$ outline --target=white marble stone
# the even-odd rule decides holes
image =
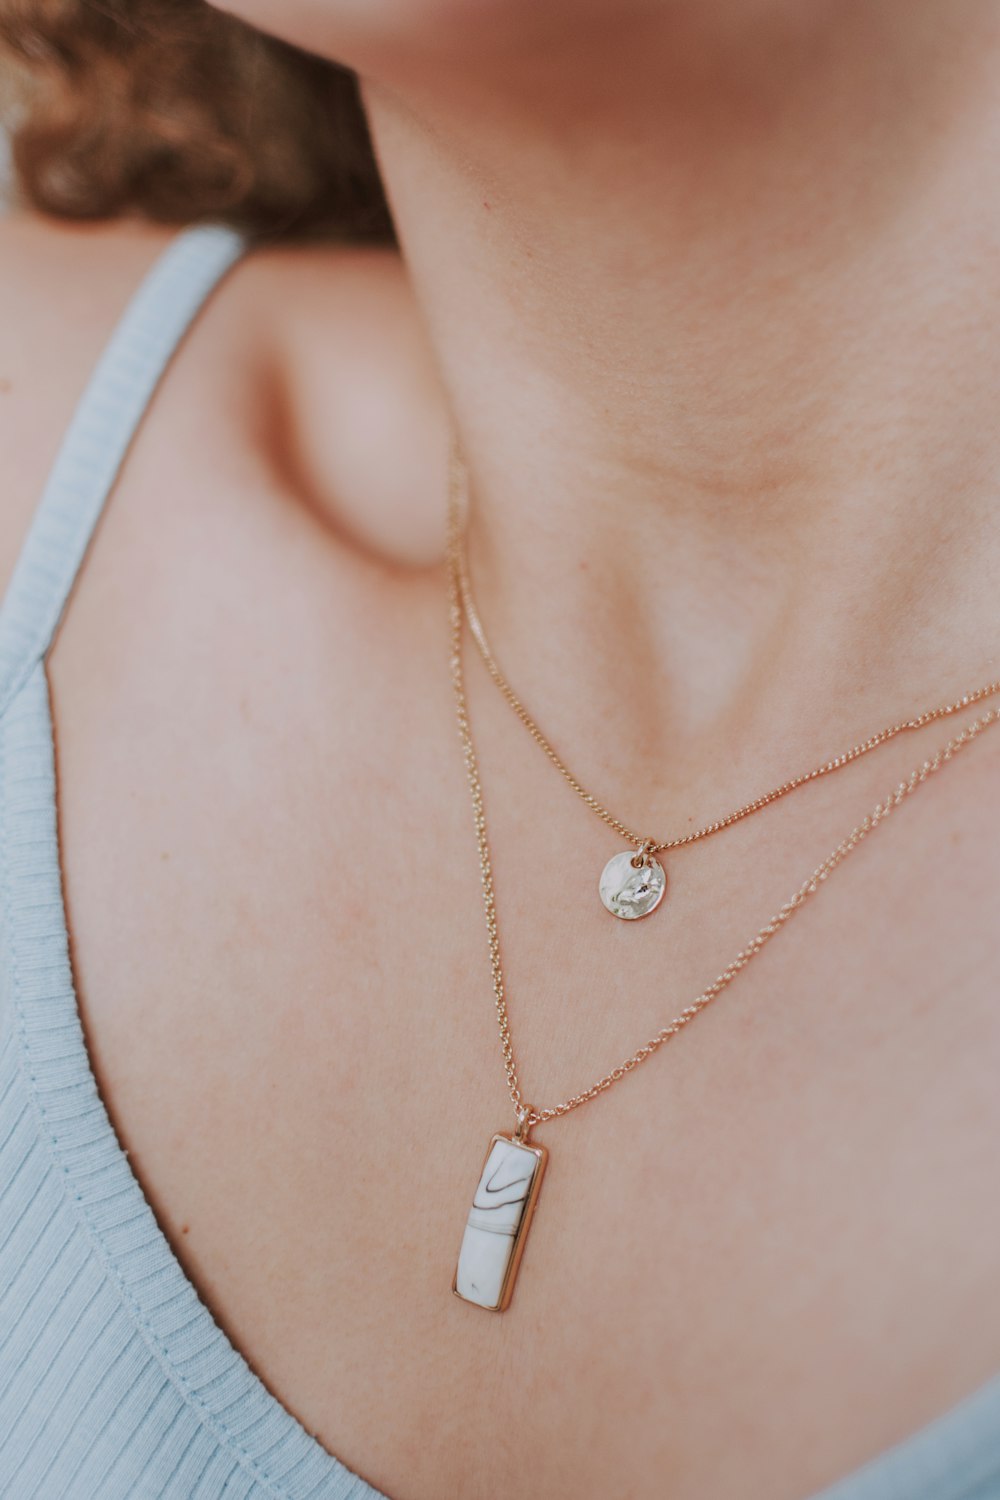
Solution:
[[[633,867],[631,861],[634,856],[632,852],[627,851],[611,858],[603,869],[599,884],[599,893],[604,906],[616,916],[626,920],[637,919],[650,913],[661,902],[666,886],[666,874],[656,858],[651,858],[644,865]]]
[[[502,1305],[510,1267],[525,1227],[525,1215],[536,1179],[544,1164],[544,1151],[501,1138],[494,1140],[473,1199],[462,1241],[454,1287],[460,1296],[485,1308],[499,1309]]]

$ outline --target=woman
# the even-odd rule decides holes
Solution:
[[[993,3],[890,0],[836,6],[780,0],[230,0],[223,12],[140,0],[105,8],[24,0],[4,6],[10,88],[31,71],[13,122],[21,204],[2,225],[3,710],[5,889],[0,1256],[0,1491],[6,1496],[589,1497],[885,1500],[1000,1495],[995,903],[1000,845],[997,624],[1000,316],[1000,23]],[[579,784],[635,838],[616,834],[540,754],[471,645],[459,578],[460,546],[496,670]],[[492,1241],[484,1160],[493,1135],[550,1158]],[[601,868],[624,849],[638,874],[643,921],[616,920],[597,899]],[[489,1296],[467,1257],[498,1242],[505,1261]],[[763,932],[728,984],[669,1026]],[[50,466],[74,410],[80,427],[60,477]],[[849,758],[881,730],[958,705]],[[492,953],[483,908],[493,883],[498,938]],[[642,1068],[610,1072],[652,1037]],[[841,869],[808,879],[846,839]],[[97,357],[128,326],[99,379]]]

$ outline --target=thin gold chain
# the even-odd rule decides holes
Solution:
[[[585,1090],[556,1105],[540,1109],[525,1102],[516,1067],[502,969],[493,878],[481,784],[469,718],[462,667],[462,635],[463,611],[458,560],[458,521],[455,506],[448,507],[448,568],[451,672],[460,738],[472,803],[488,936],[491,973],[507,1084],[521,1131],[565,1114],[603,1093],[652,1055],[728,987],[730,983],[819,888],[837,866],[914,791],[1000,717],[1000,707],[994,707],[970,723],[905,778],[842,841],[724,969],[690,1004],[626,1059]],[[454,492],[455,466],[451,465],[452,496]]]
[[[467,472],[456,445],[452,454],[453,483],[450,488],[450,535],[461,603],[472,635],[489,674],[514,713],[565,780],[587,806],[626,841],[652,854],[689,845],[735,824],[800,787],[840,769],[904,732],[918,730],[938,719],[948,717],[1000,693],[1000,679],[969,692],[953,702],[926,711],[877,732],[820,765],[760,795],[740,807],[684,835],[657,841],[635,831],[613,815],[571,772],[518,697],[495,660],[472,593],[465,554],[462,516],[468,509]]]

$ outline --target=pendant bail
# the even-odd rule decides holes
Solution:
[[[648,865],[656,848],[656,844],[655,840],[651,838],[646,838],[630,861],[633,868],[640,868],[645,865]]]
[[[515,1130],[515,1139],[522,1144],[527,1144],[532,1126],[534,1122],[532,1117],[533,1111],[530,1106],[523,1105],[518,1108],[517,1115],[517,1124]]]

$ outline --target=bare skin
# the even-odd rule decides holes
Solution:
[[[997,434],[977,308],[997,306],[981,252],[999,210],[979,199],[934,218],[953,312],[936,313],[940,285],[912,286],[888,325],[872,332],[855,311],[905,260],[900,222],[861,261],[872,282],[834,275],[841,214],[809,215],[831,274],[778,274],[746,326],[689,272],[665,327],[642,330],[641,306],[668,317],[648,280],[626,306],[626,203],[619,218],[621,273],[585,286],[594,324],[567,343],[568,285],[532,268],[550,255],[527,192],[502,228],[471,228],[453,177],[384,94],[374,115],[413,251],[410,273],[383,252],[270,251],[245,262],[219,290],[167,375],[114,493],[50,657],[68,913],[81,1008],[97,1077],[124,1146],[188,1275],[271,1390],[333,1452],[396,1500],[490,1500],[501,1494],[800,1500],[907,1435],[1000,1369],[995,1172],[1000,1015],[995,980],[1000,730],[989,733],[889,820],[708,1012],[626,1082],[541,1134],[553,1156],[514,1303],[501,1319],[461,1304],[448,1290],[462,1225],[487,1136],[510,1121],[491,1000],[473,834],[450,697],[440,545],[447,409],[463,410],[483,493],[473,557],[487,618],[514,680],[579,766],[623,813],[680,832],[896,718],[996,675]],[[687,1004],[875,801],[950,731],[910,737],[671,862],[669,903],[648,923],[617,925],[596,906],[595,875],[614,846],[543,761],[470,660],[470,692],[487,793],[513,1024],[528,1097],[547,1104],[589,1083]],[[166,234],[128,226],[71,230],[27,218],[0,225],[0,448],[7,464],[2,546],[8,574],[71,403],[124,299]],[[431,221],[455,233],[455,265],[430,253]],[[990,133],[969,102],[965,143],[988,157]],[[513,242],[531,247],[507,282],[494,268]],[[802,385],[818,405],[781,422]],[[514,399],[543,361],[534,404]],[[611,225],[590,250],[607,269]]]

